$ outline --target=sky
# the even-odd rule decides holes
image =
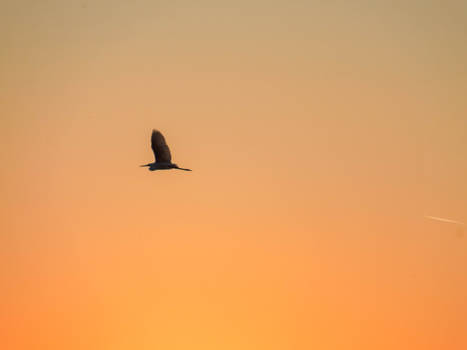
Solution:
[[[467,223],[467,65],[467,3],[463,1],[279,1],[245,0],[234,1],[113,1],[5,0],[0,3],[0,161],[0,348],[7,350],[252,349],[369,349],[467,349],[467,228],[453,223],[430,220],[427,215]],[[154,127],[164,132],[175,163],[194,172],[170,171],[150,172],[138,166],[153,161],[149,136]]]

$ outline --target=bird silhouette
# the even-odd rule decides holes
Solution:
[[[164,137],[161,132],[157,130],[153,130],[151,138],[151,147],[154,153],[155,157],[155,162],[146,164],[140,167],[149,167],[150,171],[160,170],[177,169],[187,171],[191,171],[191,169],[184,168],[178,167],[178,165],[171,162],[171,153],[169,148],[166,142]]]

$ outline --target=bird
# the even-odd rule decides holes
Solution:
[[[148,171],[162,170],[177,169],[187,171],[193,171],[190,169],[178,167],[178,165],[171,162],[171,153],[169,148],[164,137],[160,131],[153,129],[151,139],[151,147],[154,153],[155,158],[155,162],[142,165],[140,167],[149,167]]]

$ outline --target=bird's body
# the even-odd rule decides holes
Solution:
[[[161,170],[178,169],[180,170],[191,171],[191,169],[181,168],[176,165],[178,164],[171,163],[153,162],[155,163],[150,163],[146,165],[142,165],[144,166],[148,166],[150,171]]]
[[[187,171],[191,171],[191,169],[181,168],[176,164],[171,162],[171,155],[170,150],[167,144],[163,135],[157,130],[153,130],[151,138],[151,147],[154,153],[155,157],[155,162],[146,164],[140,166],[145,167],[149,167],[149,171],[162,170],[177,169]]]

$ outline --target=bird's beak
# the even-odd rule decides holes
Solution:
[[[150,165],[151,164],[147,164],[143,165],[140,165],[140,167],[149,167]]]

